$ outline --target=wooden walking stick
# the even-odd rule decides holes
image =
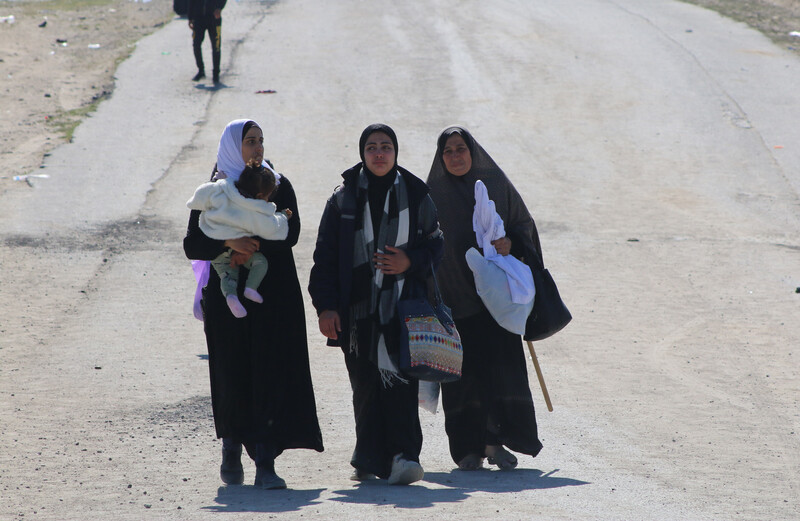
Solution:
[[[535,351],[533,345],[532,341],[526,341],[527,343],[536,372],[546,403],[548,411],[552,412],[553,408],[542,374]]]

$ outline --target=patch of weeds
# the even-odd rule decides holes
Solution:
[[[96,111],[101,101],[111,96],[108,91],[104,91],[100,94],[96,95],[90,103],[84,106],[64,112],[48,120],[49,124],[53,126],[63,137],[67,142],[71,142],[76,128],[77,128],[86,116]]]
[[[99,7],[107,6],[114,3],[115,0],[26,0],[22,0],[18,3],[28,9],[38,12],[43,10],[52,11],[76,11],[84,8]]]

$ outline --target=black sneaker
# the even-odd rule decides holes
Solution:
[[[220,83],[220,76],[218,72],[215,72],[213,75],[213,83],[216,85]]]
[[[204,71],[199,71],[192,79],[192,81],[196,81],[195,82],[205,78],[206,77]]]
[[[286,489],[287,487],[286,482],[273,471],[268,469],[256,468],[256,475],[254,485],[257,488],[265,489],[269,490],[274,489]]]

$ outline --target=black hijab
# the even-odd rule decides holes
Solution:
[[[397,158],[399,151],[397,138],[395,132],[388,125],[377,123],[376,124],[372,124],[365,128],[361,135],[359,142],[359,152],[362,162],[364,162],[364,150],[368,137],[375,132],[382,132],[389,136],[393,144],[395,151],[395,161],[393,168],[397,168]]]
[[[395,133],[388,125],[378,123],[370,125],[362,132],[359,142],[359,152],[364,170],[367,174],[368,183],[368,197],[370,205],[373,229],[377,234],[377,230],[382,214],[383,204],[386,198],[386,194],[394,182],[398,166],[397,163],[398,141]],[[377,132],[381,132],[385,134],[389,137],[393,144],[395,152],[395,161],[390,172],[384,176],[378,176],[372,173],[366,165],[364,151],[369,136]]]
[[[260,128],[257,123],[251,120],[249,120],[244,124],[242,132],[242,141],[244,141],[245,136],[246,138],[247,133],[251,128],[255,127]]]

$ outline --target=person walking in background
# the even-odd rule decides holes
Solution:
[[[422,434],[418,412],[418,381],[400,375],[398,361],[401,328],[397,311],[397,300],[427,295],[426,279],[441,256],[443,238],[438,226],[436,211],[424,182],[397,164],[397,137],[387,125],[375,124],[364,129],[358,145],[362,161],[342,173],[343,183],[327,201],[320,224],[309,282],[309,292],[318,315],[320,332],[328,339],[328,345],[342,347],[351,385],[356,429],[356,445],[350,462],[355,469],[352,480],[362,481],[377,477],[388,479],[389,485],[406,485],[423,479],[424,473],[419,461]]]
[[[212,45],[213,79],[214,84],[219,84],[221,53],[221,13],[226,4],[226,0],[189,0],[187,19],[189,27],[193,30],[193,49],[198,72],[191,80],[198,81],[206,77],[201,45],[204,40],[205,33],[207,32]]]

